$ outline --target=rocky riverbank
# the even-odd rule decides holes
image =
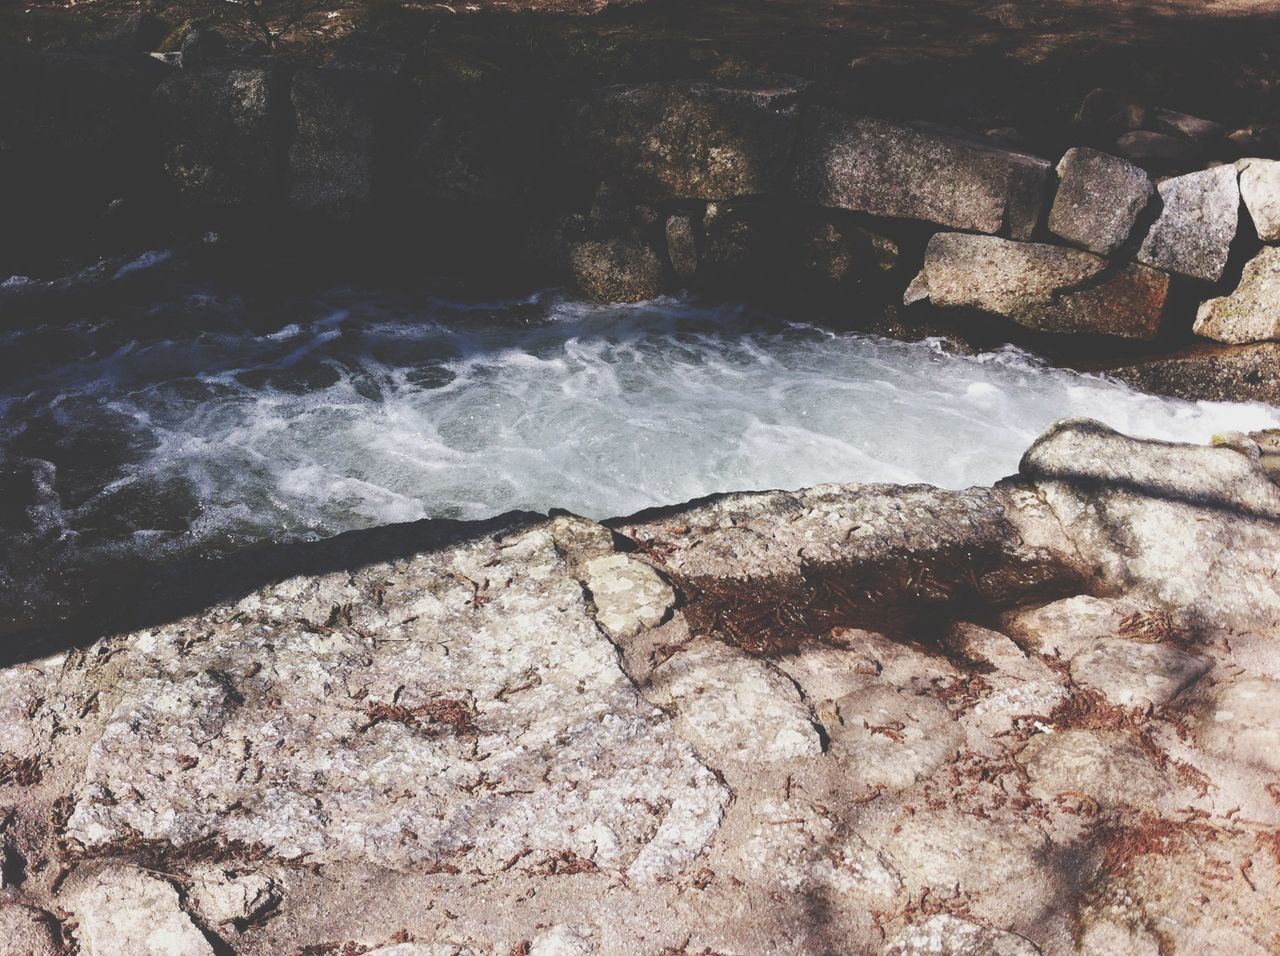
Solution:
[[[13,93],[0,108],[0,176],[8,215],[0,239],[0,272],[35,277],[110,250],[165,247],[177,234],[281,267],[371,259],[436,273],[468,272],[544,285],[562,283],[601,301],[637,300],[681,289],[740,299],[807,299],[849,313],[871,330],[909,337],[933,334],[1017,341],[1074,364],[1109,369],[1144,387],[1190,397],[1279,400],[1273,365],[1280,161],[1270,61],[1233,41],[1242,58],[1233,73],[1206,63],[1172,65],[1133,51],[1180,101],[1214,99],[1194,84],[1221,90],[1222,115],[1189,116],[1153,90],[1090,89],[1088,70],[1057,63],[984,66],[1015,89],[959,93],[918,65],[862,64],[762,73],[756,68],[802,65],[761,51],[698,58],[685,42],[647,60],[603,26],[616,55],[585,59],[584,27],[518,28],[500,19],[475,27],[398,21],[290,56],[228,43],[206,26],[165,29],[144,18],[92,45],[4,53],[0,79]],[[20,322],[34,284],[14,279],[2,293],[5,314]],[[1046,98],[1032,108],[1020,84]]]
[[[1280,889],[1280,819],[1274,729],[1280,717],[1279,487],[1274,436],[1226,436],[1213,448],[1132,440],[1085,420],[1056,424],[1025,455],[1018,477],[963,492],[872,484],[726,496],[600,524],[573,517],[510,516],[483,524],[425,523],[334,539],[306,573],[241,579],[221,604],[0,670],[0,825],[4,953],[285,953],[956,953],[1065,954],[1274,952]]]

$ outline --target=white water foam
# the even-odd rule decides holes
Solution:
[[[12,435],[23,412],[41,395],[64,429],[124,427],[135,451],[86,504],[139,483],[183,484],[199,505],[189,534],[257,539],[316,535],[426,517],[484,517],[512,509],[564,508],[599,518],[721,491],[800,487],[823,482],[923,482],[954,488],[987,483],[1015,472],[1021,453],[1049,423],[1067,416],[1092,416],[1130,435],[1201,442],[1220,432],[1280,426],[1280,410],[1262,405],[1192,403],[1146,396],[1104,378],[1049,368],[1014,348],[970,358],[948,354],[935,343],[909,344],[668,299],[627,307],[592,306],[548,295],[522,301],[463,305],[435,300],[346,296],[291,304],[289,320],[266,330],[202,323],[189,334],[122,339],[0,395],[0,421]]]

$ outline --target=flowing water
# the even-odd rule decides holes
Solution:
[[[352,529],[430,517],[478,518],[516,509],[562,508],[600,518],[726,490],[793,488],[829,481],[927,482],[956,489],[1013,474],[1023,449],[1054,419],[1089,415],[1129,434],[1202,442],[1217,432],[1280,426],[1280,410],[1264,406],[1191,403],[1145,396],[1106,379],[1048,367],[1012,347],[970,358],[947,353],[936,343],[908,344],[732,308],[671,298],[621,308],[590,305],[551,292],[502,301],[448,300],[418,292],[327,289],[250,301],[231,283],[184,280],[100,316],[83,303],[65,315],[0,330],[0,552],[13,584],[24,572],[88,554],[189,552],[326,536]]]

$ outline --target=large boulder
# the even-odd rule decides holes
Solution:
[[[525,235],[522,259],[526,267],[538,277],[554,276],[588,298],[602,302],[627,302],[653,298],[669,288],[667,270],[653,242],[641,230],[628,227],[601,226],[577,215],[552,220],[535,222]]]
[[[1051,164],[1037,157],[1010,151],[958,131],[927,125],[902,125],[868,117],[852,117],[820,106],[807,110],[795,154],[794,193],[806,202],[887,217],[920,220],[958,229],[994,234],[1006,229],[1015,238],[1030,238],[1041,219]]]
[[[159,86],[152,96],[158,123],[165,171],[182,201],[191,207],[238,207],[267,205],[283,200],[287,94],[281,73],[271,65],[250,63],[177,73]]]
[[[1050,428],[1023,456],[1019,473],[1034,484],[1057,516],[1080,558],[1090,566],[1101,584],[1179,610],[1193,624],[1220,628],[1280,626],[1280,583],[1275,574],[1276,555],[1280,552],[1280,487],[1272,482],[1258,461],[1236,448],[1183,445],[1126,437],[1096,422],[1069,419]]]
[[[180,906],[179,896],[171,884],[141,869],[115,863],[90,874],[77,874],[68,890],[69,906],[78,918],[76,935],[85,956],[115,956],[126,953],[141,956],[213,956],[214,951],[206,938]]]
[[[291,99],[294,116],[294,134],[289,149],[289,203],[293,208],[341,221],[355,220],[369,213],[380,187],[380,148],[392,92],[392,83],[386,76],[347,69],[299,69],[292,78]]]
[[[562,134],[562,149],[567,163],[624,188],[642,201],[674,198],[721,199],[775,192],[783,177],[798,120],[797,100],[806,83],[791,77],[769,77],[731,87],[704,82],[662,82],[628,86],[613,86],[596,90],[574,108]]]
[[[1280,339],[1280,247],[1264,247],[1245,267],[1237,288],[1227,296],[1212,299],[1201,303],[1193,329],[1197,335],[1222,342],[1238,344]]]
[[[1264,159],[1246,159],[1237,164],[1241,171],[1239,183],[1242,198],[1252,220],[1259,238],[1266,242],[1280,242],[1280,161]]]
[[[1214,282],[1222,277],[1237,229],[1240,198],[1237,173],[1233,166],[1222,166],[1165,180],[1158,186],[1160,212],[1143,240],[1137,255],[1139,261],[1164,271],[1191,278]]]
[[[1051,232],[1072,244],[1104,256],[1113,254],[1128,240],[1137,219],[1154,195],[1154,188],[1145,172],[1127,161],[1096,150],[1081,147],[1069,149],[1057,166],[1059,185],[1049,214],[1048,227]]]
[[[1084,332],[1145,340],[1156,338],[1169,288],[1168,276],[1138,264],[1113,264],[1088,252],[1044,244],[1015,242],[997,237],[955,233],[939,233],[928,243],[923,269],[910,286],[905,301],[909,304],[926,298],[936,306],[969,308],[1001,316],[1033,329],[1052,332]]]

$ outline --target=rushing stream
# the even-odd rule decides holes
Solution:
[[[71,553],[195,551],[310,537],[427,517],[484,517],[512,509],[563,508],[601,518],[726,490],[798,487],[828,481],[928,482],[952,488],[990,482],[1015,471],[1021,451],[1050,421],[1067,416],[1092,416],[1130,434],[1206,441],[1214,432],[1280,426],[1280,411],[1262,406],[1195,404],[1146,396],[1100,378],[1049,368],[1013,348],[969,358],[946,353],[933,343],[906,344],[728,308],[670,299],[623,307],[590,306],[552,293],[498,302],[448,301],[418,293],[340,289],[285,296],[262,308],[216,282],[185,282],[104,318],[81,306],[66,317],[0,330],[5,372],[0,385],[0,543],[8,569],[47,567]]]

